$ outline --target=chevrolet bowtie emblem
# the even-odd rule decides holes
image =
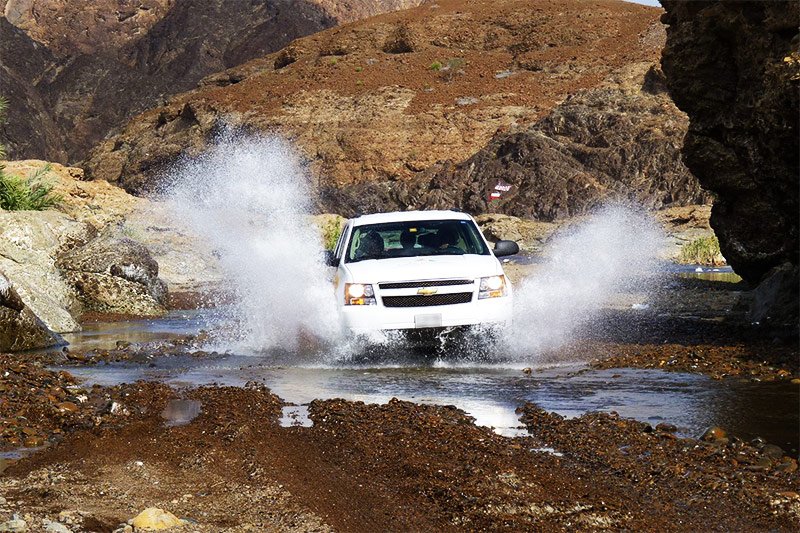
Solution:
[[[422,288],[417,291],[418,296],[419,295],[424,295],[424,296],[436,294],[438,292],[437,289],[433,288]]]

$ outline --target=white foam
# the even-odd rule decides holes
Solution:
[[[296,350],[301,343],[315,343],[333,340],[340,330],[331,286],[322,263],[322,244],[309,218],[312,203],[308,175],[288,143],[275,137],[260,137],[226,133],[201,157],[181,162],[172,171],[167,196],[177,222],[185,225],[218,256],[235,299],[232,314],[236,325],[225,338],[226,348],[248,353],[273,348]]]
[[[555,349],[574,339],[576,333],[594,321],[603,307],[608,304],[615,293],[636,284],[636,291],[647,292],[649,280],[645,275],[653,271],[658,261],[658,253],[663,244],[663,235],[653,219],[645,213],[631,208],[615,206],[602,209],[584,222],[571,228],[548,245],[546,263],[518,286],[514,293],[515,302],[514,325],[508,335],[507,342],[515,359],[534,360],[545,351]]]

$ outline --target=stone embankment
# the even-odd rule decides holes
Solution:
[[[84,182],[80,169],[53,165],[44,178],[54,184],[54,192],[64,198],[57,210],[38,211],[0,211],[0,269],[6,290],[3,314],[0,323],[3,334],[0,350],[24,350],[60,343],[60,337],[55,334],[80,330],[78,319],[85,312],[120,313],[130,315],[159,315],[165,313],[166,287],[158,277],[158,265],[144,246],[121,235],[118,227],[128,215],[147,202],[130,196],[118,188],[103,182]],[[22,161],[6,163],[6,173],[25,175],[46,165],[41,161]]]

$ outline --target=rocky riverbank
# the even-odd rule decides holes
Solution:
[[[655,427],[606,414],[588,414],[568,421],[527,404],[519,412],[531,436],[508,438],[474,425],[473,420],[454,407],[426,406],[395,400],[381,406],[339,400],[313,401],[308,410],[314,427],[283,427],[278,424],[282,402],[267,389],[212,387],[175,391],[161,384],[139,383],[89,391],[83,403],[61,402],[60,415],[73,429],[57,444],[25,460],[6,465],[0,477],[0,525],[17,518],[33,532],[54,521],[71,531],[126,531],[127,522],[145,508],[160,507],[188,521],[188,531],[251,531],[269,529],[293,531],[457,530],[470,529],[512,530],[529,529],[595,531],[599,529],[654,531],[711,529],[793,531],[800,514],[797,462],[778,448],[761,442],[746,443],[715,430],[697,439],[676,437],[668,421]],[[200,414],[184,425],[170,425],[165,417],[169,404],[177,400],[198,402]],[[16,369],[33,382],[48,378],[54,387],[70,386],[70,378],[26,367]],[[105,405],[90,408],[101,398]]]

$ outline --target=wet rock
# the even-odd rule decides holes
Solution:
[[[178,518],[173,514],[168,511],[152,507],[145,509],[129,522],[135,529],[150,530],[163,530],[181,526],[187,522]]]
[[[785,454],[783,449],[776,445],[770,444],[766,444],[761,450],[762,455],[771,459],[781,459]]]
[[[701,437],[702,441],[710,442],[722,440],[727,438],[727,434],[725,430],[720,427],[716,426],[712,426],[704,431]]]
[[[792,473],[798,471],[798,462],[796,459],[788,457],[783,457],[782,462],[775,466],[775,470],[781,472],[788,473]]]
[[[6,276],[0,271],[0,352],[4,351],[8,352],[46,347],[62,343],[63,339],[57,334],[49,330],[46,326],[23,301]]]
[[[675,433],[677,430],[677,426],[673,425],[674,424],[666,423],[663,422],[658,424],[657,425],[655,429],[658,431],[668,433]]]
[[[65,277],[72,283],[85,307],[90,311],[137,315],[164,315],[167,295],[166,287],[163,281],[158,278],[158,265],[143,245],[126,238],[116,238],[105,236],[93,240],[87,244],[63,254],[58,258],[57,265],[64,273]]]
[[[58,404],[57,403],[57,407],[60,411],[65,412],[77,412],[79,409],[77,405],[75,403],[71,402],[62,402]]]

